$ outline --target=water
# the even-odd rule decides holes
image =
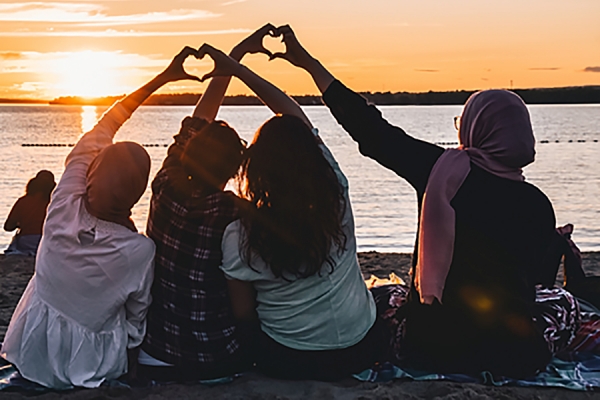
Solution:
[[[525,169],[526,178],[545,192],[554,204],[558,224],[573,223],[576,227],[574,239],[585,251],[600,251],[600,105],[535,105],[529,107],[538,143],[536,162]],[[416,227],[416,197],[412,188],[398,176],[359,154],[357,146],[331,116],[327,108],[319,106],[305,107],[306,112],[337,159],[349,180],[360,251],[411,252],[414,243]],[[70,149],[58,147],[22,147],[21,143],[74,143],[82,132],[89,130],[105,109],[93,107],[20,105],[0,105],[0,170],[4,173],[0,183],[0,221],[6,216],[15,200],[24,193],[25,184],[39,169],[50,169],[59,178],[63,170],[63,162]],[[435,142],[456,141],[456,132],[453,126],[453,117],[460,114],[462,106],[386,106],[380,108],[390,122],[403,128],[413,136]],[[192,113],[192,107],[154,107],[140,108],[118,133],[115,140],[133,140],[141,143],[170,144],[173,135],[177,133],[181,119]],[[220,110],[219,118],[227,121],[245,138],[249,140],[257,128],[272,115],[266,107],[225,107]],[[133,217],[139,229],[145,228],[149,199],[148,189],[134,210]],[[156,173],[166,153],[166,147],[148,147],[148,151],[152,158],[152,176]],[[13,233],[1,231],[0,236],[0,249],[10,242]]]

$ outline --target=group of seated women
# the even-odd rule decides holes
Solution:
[[[269,23],[235,46],[229,56],[206,44],[198,49],[185,47],[162,73],[109,109],[91,131],[83,135],[66,159],[64,172],[52,196],[36,261],[36,271],[13,314],[0,355],[15,366],[23,377],[51,388],[94,387],[132,371],[150,379],[187,381],[219,378],[254,369],[277,378],[336,380],[364,370],[379,362],[403,359],[422,370],[475,373],[486,370],[499,375],[522,377],[543,369],[558,346],[546,332],[549,319],[536,304],[536,285],[552,285],[554,278],[544,259],[554,235],[555,219],[551,203],[539,189],[524,181],[521,168],[534,161],[535,142],[527,108],[518,95],[498,89],[474,93],[464,107],[459,130],[460,148],[448,149],[414,138],[387,122],[375,107],[337,80],[301,46],[290,26],[274,27]],[[419,226],[412,268],[412,283],[406,304],[397,310],[393,333],[380,315],[387,304],[377,304],[365,285],[357,259],[355,228],[346,177],[299,105],[286,94],[238,62],[249,52],[287,60],[310,74],[335,118],[358,144],[361,152],[408,181],[418,194]],[[129,217],[148,184],[151,158],[140,145],[130,142],[113,143],[114,134],[148,96],[167,83],[188,79],[200,81],[212,79],[190,118],[186,117],[151,185],[152,195],[145,237]],[[276,115],[258,129],[249,147],[225,121],[214,120],[232,75],[243,81]],[[214,59],[215,69],[200,79],[185,72],[182,64],[188,56],[207,57]],[[261,45],[265,36],[283,36],[286,52],[272,54]],[[239,183],[238,195],[224,188],[232,178]],[[575,304],[566,313],[574,316],[563,329],[575,329]],[[389,345],[400,336],[401,346]]]

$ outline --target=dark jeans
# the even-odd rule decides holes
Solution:
[[[298,350],[287,347],[277,342],[261,331],[257,336],[256,343],[256,366],[258,370],[269,376],[280,379],[333,381],[345,378],[371,367],[382,358],[388,339],[382,322],[378,318],[367,334],[359,343],[344,349],[314,351]]]
[[[140,382],[151,380],[159,382],[189,382],[201,380],[208,380],[232,376],[252,369],[254,362],[254,354],[253,347],[259,328],[257,323],[250,323],[238,322],[237,327],[240,348],[228,358],[212,363],[191,363],[183,365],[178,365],[170,367],[158,367],[154,366],[138,365],[137,377]]]

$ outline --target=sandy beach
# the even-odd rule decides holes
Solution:
[[[503,387],[494,387],[475,384],[462,384],[438,381],[424,382],[398,381],[386,383],[365,383],[350,379],[335,383],[326,383],[310,381],[285,381],[270,379],[257,374],[247,374],[231,383],[214,387],[207,387],[197,384],[183,385],[177,384],[148,389],[104,388],[89,390],[76,390],[60,393],[46,393],[35,397],[39,399],[53,399],[57,398],[78,399],[130,398],[135,399],[225,399],[358,399],[494,399],[581,399],[600,398],[600,393],[578,392],[562,389]],[[13,311],[24,289],[34,270],[34,257],[0,256],[0,342],[3,338]],[[372,274],[384,279],[392,272],[407,282],[411,256],[407,254],[367,252],[358,255],[365,278]],[[588,275],[600,275],[600,252],[584,253],[584,269]],[[24,393],[0,392],[0,397],[10,399],[28,397]]]

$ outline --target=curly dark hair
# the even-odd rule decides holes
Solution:
[[[218,188],[237,174],[244,155],[245,147],[235,130],[223,121],[213,121],[202,128],[188,141],[181,156],[182,165],[191,182],[195,187]],[[182,129],[194,129],[194,119],[186,118],[182,124]]]
[[[308,277],[320,272],[326,262],[333,271],[331,252],[335,247],[340,253],[345,248],[347,239],[342,227],[342,220],[346,205],[343,189],[334,171],[319,147],[318,139],[300,118],[288,115],[274,116],[259,128],[247,153],[247,158],[242,164],[240,193],[254,206],[254,211],[242,215],[241,221],[246,234],[241,244],[241,253],[251,268],[254,257],[258,256],[266,263],[275,276],[286,279]]]

